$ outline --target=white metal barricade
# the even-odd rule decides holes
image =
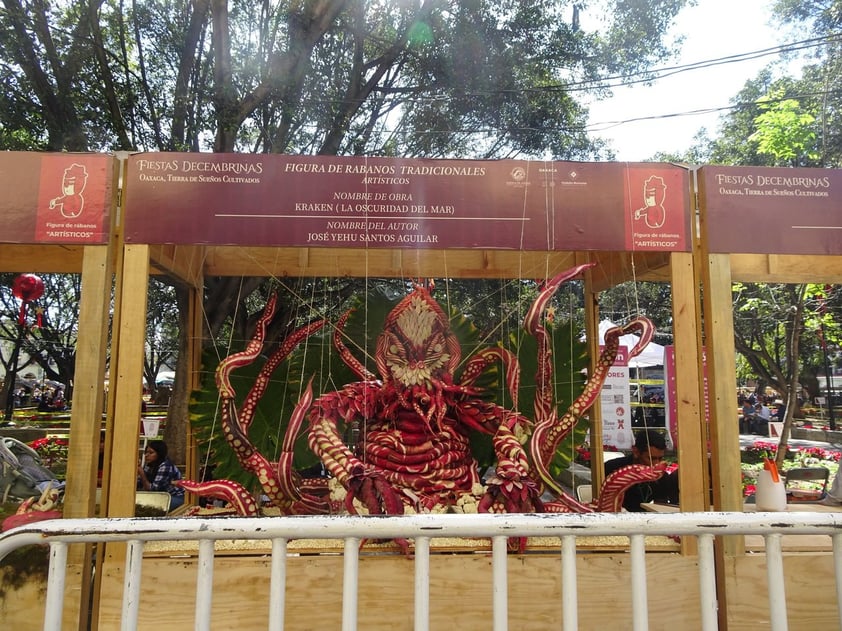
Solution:
[[[195,540],[199,542],[195,630],[208,631],[210,625],[215,541],[235,539],[268,540],[272,541],[270,610],[267,614],[269,631],[281,631],[284,625],[287,543],[290,539],[344,539],[343,631],[357,630],[357,593],[360,540],[369,539],[413,538],[415,572],[414,629],[421,631],[429,629],[429,568],[430,540],[438,537],[491,538],[492,546],[493,631],[507,630],[507,542],[509,537],[557,537],[561,539],[563,623],[565,631],[577,630],[576,537],[629,536],[632,571],[633,629],[640,631],[649,628],[646,583],[645,536],[657,535],[698,538],[700,610],[703,630],[717,630],[716,578],[714,564],[714,537],[718,535],[761,535],[765,537],[771,629],[777,631],[787,630],[781,535],[816,534],[832,535],[837,600],[842,604],[842,513],[706,513],[650,514],[644,513],[428,515],[386,516],[299,516],[264,518],[90,519],[54,520],[17,528],[0,536],[0,561],[20,545],[50,544],[50,559],[44,625],[46,631],[60,630],[68,544],[79,543],[120,542],[128,543],[122,607],[122,631],[137,630],[142,558],[145,541]]]

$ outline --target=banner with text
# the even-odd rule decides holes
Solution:
[[[153,153],[130,156],[125,183],[126,242],[257,246],[423,248],[480,248],[526,250],[689,251],[688,172],[684,168],[660,163],[574,163],[570,162],[442,160],[248,154]]]
[[[700,207],[705,219],[703,223],[709,250],[718,253],[801,254],[842,255],[842,171],[827,169],[704,166],[699,171]]]
[[[0,205],[4,219],[4,228],[0,234],[0,243],[27,244],[53,243],[60,244],[107,244],[110,234],[110,220],[115,172],[115,157],[104,154],[44,153],[26,152],[1,152],[0,157],[0,173],[7,184]]]

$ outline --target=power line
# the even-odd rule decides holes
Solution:
[[[769,56],[777,56],[823,46],[842,41],[842,32],[824,37],[812,38],[763,49],[679,65],[652,69],[624,75],[618,75],[568,84],[578,91],[595,87],[619,87],[637,83],[648,83],[681,73],[735,63],[747,61]],[[601,81],[621,81],[615,84],[599,85]],[[627,79],[634,79],[631,81],[623,81]]]
[[[637,117],[613,121],[607,121],[590,124],[580,129],[590,132],[599,132],[628,123],[657,120],[690,116],[698,116],[759,106],[756,101],[746,101],[724,106],[712,107],[686,111]],[[771,104],[787,100],[798,100],[828,96],[838,96],[842,94],[839,89],[794,95],[786,95],[778,99],[768,99],[763,103]]]

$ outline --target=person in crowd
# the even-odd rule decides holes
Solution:
[[[53,410],[58,411],[64,411],[67,407],[67,405],[64,396],[64,391],[61,387],[55,390],[51,406]]]
[[[753,434],[768,435],[768,424],[771,419],[771,410],[760,400],[755,406],[755,412],[751,429]]]
[[[137,489],[149,491],[167,491],[171,496],[170,510],[177,508],[183,504],[185,498],[184,489],[173,484],[174,481],[182,479],[181,472],[168,457],[167,444],[161,440],[151,440],[145,450],[143,464],[138,467]]]
[[[615,458],[605,463],[605,475],[607,476],[617,470],[633,464],[651,466],[656,465],[663,461],[666,449],[666,441],[664,435],[660,432],[651,429],[637,432],[635,436],[635,441],[630,454],[622,458]],[[664,474],[658,481],[636,484],[626,491],[623,502],[623,508],[631,512],[640,512],[644,510],[640,504],[654,501],[668,503],[678,503],[677,474]]]
[[[53,396],[53,392],[46,390],[42,392],[40,400],[37,409],[42,412],[48,412],[53,410],[52,404]]]
[[[741,416],[739,425],[739,434],[748,434],[752,432],[753,421],[755,414],[755,408],[748,398],[744,398],[741,402]]]

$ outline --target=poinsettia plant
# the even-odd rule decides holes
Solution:
[[[53,470],[61,466],[66,465],[67,459],[69,441],[65,438],[54,436],[49,436],[36,439],[28,444],[39,456],[43,465],[49,469]]]

